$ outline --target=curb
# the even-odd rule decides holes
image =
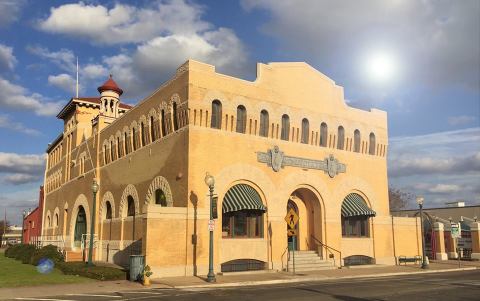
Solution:
[[[333,280],[353,279],[364,278],[377,278],[395,276],[409,275],[416,274],[424,274],[439,273],[452,272],[465,271],[476,270],[478,267],[467,267],[465,268],[461,268],[438,270],[432,270],[413,272],[394,272],[390,273],[370,274],[363,275],[341,276],[336,277],[324,276],[308,277],[304,278],[282,279],[273,280],[255,281],[248,281],[232,283],[210,284],[178,286],[171,286],[171,288],[179,289],[202,288],[223,288],[245,286],[274,285],[273,284],[297,283],[302,282],[326,281]]]

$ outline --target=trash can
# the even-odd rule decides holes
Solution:
[[[143,274],[144,264],[144,260],[145,256],[143,255],[130,255],[130,259],[129,264],[130,262],[129,269],[129,280],[132,281],[136,281],[141,280]]]

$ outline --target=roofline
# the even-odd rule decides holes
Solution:
[[[61,133],[56,137],[54,141],[49,144],[48,145],[46,151],[46,153],[49,153],[63,138],[63,132]]]

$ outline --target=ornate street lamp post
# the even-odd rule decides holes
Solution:
[[[94,238],[95,225],[96,207],[96,195],[98,191],[99,187],[99,186],[94,178],[92,186],[93,198],[93,202],[91,220],[90,238],[89,245],[88,260],[87,264],[88,266],[92,266],[94,265],[92,259],[93,248]]]
[[[214,275],[213,266],[213,229],[209,229],[209,271],[207,277],[207,282],[216,282],[215,273]],[[212,203],[214,187],[215,182],[214,177],[207,172],[205,178],[205,182],[208,187],[209,187],[210,207],[210,217],[209,224],[212,223],[213,219],[213,201]]]
[[[423,222],[423,204],[424,198],[420,196],[419,195],[416,199],[418,205],[419,205],[421,222],[421,226],[422,246],[422,263],[421,268],[424,269],[428,269],[428,264],[426,260],[425,241],[424,231]]]
[[[21,240],[21,244],[25,243],[24,242],[24,228],[25,218],[27,214],[27,211],[25,210],[23,210],[22,219],[22,225]],[[6,219],[4,222],[4,227],[6,227]]]

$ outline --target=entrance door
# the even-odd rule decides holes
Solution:
[[[80,206],[78,212],[75,225],[74,238],[74,247],[78,248],[79,247],[81,246],[82,236],[87,233],[86,216],[85,212],[84,207]]]
[[[289,251],[295,250],[295,251],[299,250],[298,247],[297,237],[295,236],[288,236],[288,247]],[[293,209],[297,214],[298,216],[299,212],[298,209],[295,203],[290,200],[289,200],[287,204],[287,213],[291,210],[289,209]],[[299,233],[299,224],[297,223],[295,227],[297,233]],[[286,225],[288,231],[288,225]]]

